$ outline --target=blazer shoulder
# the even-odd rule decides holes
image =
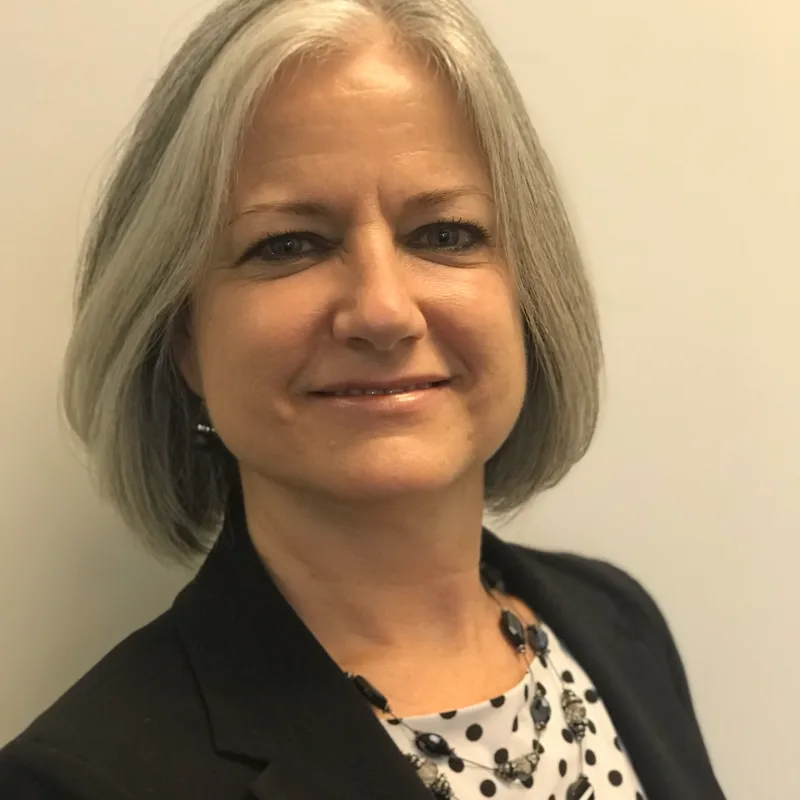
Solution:
[[[59,748],[37,740],[31,736],[20,736],[0,750],[0,797],[18,800],[133,800],[130,796],[113,786],[112,782],[101,775],[85,761]]]
[[[514,545],[522,555],[534,559],[540,566],[544,566],[563,581],[578,586],[585,593],[596,593],[607,597],[618,606],[622,605],[630,614],[643,618],[639,621],[650,623],[663,621],[663,615],[653,598],[636,577],[619,567],[604,560],[566,552],[537,550],[520,545]]]
[[[669,667],[676,687],[687,708],[694,714],[694,706],[684,666],[670,627],[659,605],[638,579],[625,570],[604,560],[566,552],[536,550],[522,545],[513,545],[523,558],[534,561],[540,569],[544,567],[551,576],[569,588],[583,593],[589,602],[602,598],[612,603],[623,615],[640,640],[645,642],[661,656]]]
[[[139,716],[143,721],[149,712],[175,687],[174,677],[184,670],[180,646],[168,611],[126,636],[114,646],[50,706],[36,718],[25,732],[45,741],[58,736],[67,723],[71,732],[86,734],[96,731],[104,736],[110,733],[103,728],[113,726],[112,718]]]
[[[174,627],[171,609],[124,638],[24,729],[18,736],[0,750],[0,797],[37,798],[125,798],[124,790],[110,788],[138,786],[146,775],[159,774],[164,746],[191,747],[196,739],[197,753],[206,752],[207,724],[191,670]],[[112,775],[112,780],[104,780],[101,775]]]

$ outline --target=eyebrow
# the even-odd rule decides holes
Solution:
[[[486,198],[494,205],[494,199],[491,194],[476,186],[466,185],[443,189],[424,191],[411,196],[404,203],[403,209],[404,213],[413,208],[426,209],[447,205],[462,197],[469,196],[481,196]],[[265,211],[304,216],[334,216],[335,212],[326,204],[318,200],[310,199],[299,201],[285,201],[265,202],[248,206],[241,212],[231,219],[229,224],[242,217],[253,213]]]

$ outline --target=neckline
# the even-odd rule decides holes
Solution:
[[[504,698],[503,706],[510,704],[515,707],[522,704],[524,692],[527,684],[530,693],[535,682],[535,675],[532,679],[530,672],[526,672],[524,676],[513,686],[498,696],[485,699],[471,705],[424,714],[402,717],[402,720],[413,727],[423,728],[435,724],[440,726],[455,717],[459,719],[462,725],[465,718],[478,717],[502,707],[494,704],[500,697]],[[388,719],[381,718],[382,723],[390,727],[398,727]]]
[[[524,706],[533,695],[537,682],[547,683],[549,676],[544,673],[545,669],[534,653],[530,653],[527,670],[517,682],[497,696],[486,698],[470,705],[444,709],[438,711],[401,717],[403,721],[414,727],[441,725],[456,716],[462,720],[466,717],[479,717],[505,705]],[[537,625],[547,632],[551,642],[556,641],[554,632],[541,620],[537,618]],[[378,713],[379,722],[390,728],[398,727],[389,718]],[[523,700],[526,684],[529,692],[528,698]],[[501,697],[506,698],[501,705],[495,705]],[[537,669],[543,672],[537,675]]]

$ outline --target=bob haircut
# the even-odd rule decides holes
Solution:
[[[193,289],[210,264],[229,217],[231,190],[245,130],[258,103],[284,65],[338,55],[375,35],[377,25],[397,47],[406,47],[449,82],[484,154],[495,197],[498,237],[519,293],[527,361],[526,395],[518,420],[504,444],[485,464],[484,508],[491,514],[510,514],[539,492],[557,484],[587,451],[598,420],[602,350],[594,298],[552,171],[507,65],[465,0],[227,0],[204,19],[175,54],[143,104],[119,158],[103,188],[82,245],[75,288],[73,330],[64,358],[60,400],[68,424],[88,452],[92,476],[101,497],[112,504],[150,552],[187,565],[209,550],[223,520],[229,494],[239,480],[236,458],[219,443],[208,457],[198,457],[191,437],[204,412],[203,402],[186,386],[173,355],[174,337],[184,322]]]

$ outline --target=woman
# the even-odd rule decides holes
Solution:
[[[602,562],[508,545],[482,526],[483,511],[510,512],[560,480],[588,448],[596,420],[601,349],[592,297],[553,179],[509,72],[475,17],[457,0],[235,0],[219,8],[194,32],[154,87],[87,239],[66,369],[65,400],[69,421],[90,451],[103,492],[153,548],[181,560],[214,548],[170,610],[123,641],[0,754],[0,797],[29,799],[268,800],[423,800],[427,798],[641,798],[678,800],[722,798],[697,723],[681,661],[657,606],[629,576]]]

